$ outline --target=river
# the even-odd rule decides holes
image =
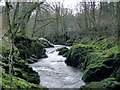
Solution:
[[[72,67],[67,66],[64,61],[66,58],[62,56],[58,55],[59,52],[55,50],[64,46],[60,45],[54,45],[54,47],[50,48],[46,48],[46,53],[48,56],[48,58],[43,58],[41,59],[37,62],[33,64],[31,64],[31,65],[34,71],[35,69],[36,73],[37,71],[40,77],[40,85],[42,86],[46,86],[48,88],[79,88],[83,85],[85,84],[81,79],[83,75],[80,71],[80,70],[77,69]]]

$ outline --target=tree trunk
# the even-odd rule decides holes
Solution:
[[[117,3],[117,15],[118,27],[118,49],[120,53],[120,1],[118,2]]]

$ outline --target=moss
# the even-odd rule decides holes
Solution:
[[[103,64],[99,65],[94,65],[90,67],[90,68],[86,70],[82,78],[85,82],[91,82],[96,81],[100,81],[106,78],[110,77],[111,71],[112,73],[112,68],[109,67]]]
[[[100,37],[97,41],[96,39],[95,41],[91,43],[92,45],[96,46],[97,49],[104,50],[109,49],[114,46],[114,44],[110,39],[106,38],[102,39],[104,38],[101,39]]]
[[[67,57],[69,49],[66,47],[62,47],[64,48],[60,48],[56,50],[59,51],[58,55],[64,55],[62,56]]]
[[[44,48],[54,47],[48,40],[41,38],[35,38],[35,40],[36,40],[40,43],[41,43]]]
[[[118,46],[113,43],[114,42],[107,38],[104,38],[100,39],[96,40],[98,41],[93,41],[86,44],[77,44],[73,46],[72,47],[69,51],[69,54],[65,62],[69,65],[71,66],[80,67],[80,69],[84,70],[85,71],[83,77],[83,79],[84,81],[89,83],[95,81],[100,81],[106,78],[113,77],[117,79],[119,82],[120,78],[119,74],[120,68],[119,70],[120,63],[119,58],[120,60],[120,52],[118,52]]]
[[[28,64],[27,60],[23,59],[22,59],[19,57],[20,53],[19,54],[19,49],[17,49],[14,45],[14,52],[13,56],[14,54],[13,63],[13,73],[12,77],[13,83],[12,88],[16,89],[17,88],[41,88],[39,89],[45,88],[38,85],[40,82],[39,78],[38,73],[37,73],[31,69],[33,68]],[[2,52],[2,56],[0,56],[0,62],[1,60],[0,65],[3,67],[0,67],[0,74],[2,74],[2,78],[1,76],[0,78],[2,82],[0,82],[0,86],[4,88],[10,88],[10,82],[9,67],[8,56],[10,51],[9,42],[5,41],[2,41],[6,43],[2,45],[3,50]],[[4,45],[6,44],[9,46],[6,46]]]
[[[75,67],[79,67],[77,66],[83,67],[79,64],[86,62],[86,60],[89,58],[87,58],[89,55],[89,53],[94,51],[94,48],[92,46],[88,45],[80,44],[76,44],[78,45],[74,45],[69,51],[68,57],[67,58],[65,62],[68,64],[66,65],[74,66]]]
[[[119,90],[120,86],[120,82],[118,82],[114,79],[116,78],[108,78],[106,79],[105,79],[99,82],[91,82],[91,83],[84,86],[82,86],[80,90],[94,90],[92,89],[99,90],[103,89],[106,90]]]
[[[42,43],[37,40],[28,38],[26,37],[20,36],[16,36],[14,40],[14,43],[15,45],[18,49],[20,53],[20,57],[24,59],[32,57],[37,58],[47,57],[47,55],[46,55],[44,47]]]
[[[20,78],[13,76],[12,77],[12,87],[13,89],[17,89],[18,87],[18,89],[23,88],[27,88],[25,89],[30,88],[39,88],[40,90],[44,88],[44,89],[46,88],[32,83],[30,83]],[[2,79],[2,87],[5,88],[10,88],[10,75],[3,72]]]

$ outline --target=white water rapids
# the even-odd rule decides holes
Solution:
[[[82,85],[86,84],[81,80],[82,76],[82,72],[81,74],[80,70],[77,69],[72,67],[67,66],[64,61],[66,58],[62,56],[58,55],[59,52],[55,50],[64,46],[58,45],[54,45],[54,47],[50,48],[46,48],[46,53],[48,56],[48,58],[45,58],[41,59],[37,62],[33,64],[31,64],[31,65],[34,71],[35,69],[36,73],[37,71],[40,77],[40,85],[42,86],[46,86],[48,88],[80,88]]]

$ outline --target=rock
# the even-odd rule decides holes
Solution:
[[[71,49],[70,49],[67,57],[65,61],[66,64],[70,66],[76,67],[80,66],[78,67],[83,67],[84,64],[86,59],[87,59],[87,54],[88,56],[90,51],[91,53],[93,50],[94,49],[90,46],[81,44],[77,44],[77,45],[71,47]]]
[[[117,72],[116,71],[115,77],[118,82],[120,82],[120,66]]]
[[[14,68],[14,75],[23,79],[27,81],[32,83],[39,84],[40,83],[39,76],[37,72],[33,71],[32,67],[30,66],[29,65],[26,60],[20,59],[18,60],[14,63],[13,62]]]
[[[69,49],[66,47],[61,48],[56,50],[59,51],[58,55],[64,55],[62,56],[67,57]]]
[[[12,85],[12,89],[21,89],[26,88],[28,89],[32,87],[36,87],[42,89],[40,88],[45,88],[40,86],[39,87],[40,79],[38,73],[34,71],[30,65],[28,64],[27,60],[20,57],[21,56],[19,55],[24,53],[20,53],[20,49],[21,50],[25,51],[25,49],[27,53],[30,53],[30,57],[31,56],[35,58],[37,56],[34,54],[32,54],[30,50],[31,50],[32,46],[32,44],[34,44],[37,42],[31,39],[28,39],[23,37],[19,38],[17,36],[18,41],[14,42],[15,44],[13,48],[14,48],[14,52],[13,54],[14,56],[12,60],[13,61],[12,68],[13,66],[12,71],[12,80],[13,84]],[[2,82],[2,86],[1,86],[3,90],[5,89],[5,90],[9,88],[10,88],[10,84],[8,79],[10,78],[9,69],[9,63],[10,65],[9,61],[8,56],[9,58],[10,48],[12,47],[8,47],[12,44],[9,45],[9,42],[5,42],[9,46],[7,46],[3,44],[2,47],[3,51],[2,53],[2,57],[0,57],[1,62],[0,63],[3,66],[1,67],[0,68],[0,72],[2,75],[2,79],[1,77]],[[32,59],[34,60],[32,61],[36,61],[36,59]],[[17,46],[18,48],[15,47]],[[28,52],[27,50],[28,47]],[[36,51],[32,51],[34,52]],[[35,49],[32,49],[33,50]]]
[[[46,55],[44,47],[42,43],[34,39],[30,39],[26,37],[20,36],[16,36],[14,40],[14,43],[17,48],[18,48],[20,53],[20,57],[24,59],[29,58],[33,55],[38,59],[39,58],[47,57],[47,55]]]
[[[112,77],[116,78],[117,81],[120,81],[120,53],[114,53],[110,55],[109,55],[103,63],[104,64],[112,68],[112,73],[110,77]]]
[[[54,47],[54,45],[50,43],[47,39],[41,38],[36,38],[36,40],[40,42],[40,44],[41,42],[44,48]]]
[[[85,71],[85,72],[82,78],[83,80],[84,81],[88,83],[91,82],[96,81],[100,81],[106,78],[110,77],[112,70],[113,69],[104,65],[97,65],[99,66],[92,67]]]
[[[99,82],[92,82],[89,84],[87,84],[81,87],[80,90],[119,90],[120,86],[120,82],[118,82],[114,79],[116,78],[109,78],[105,79]]]
[[[31,65],[30,67],[27,61],[28,60],[21,59],[18,54],[19,53],[15,53],[14,51],[14,53],[15,57],[14,55],[13,66],[13,76],[15,76],[23,79],[31,83],[39,84],[40,82],[39,77],[37,72],[33,71]],[[9,72],[9,68],[8,59],[4,57],[4,58],[1,60],[5,62],[2,62],[2,65],[5,70],[6,71],[4,72],[8,74]]]
[[[65,45],[68,46],[72,46],[74,42],[74,39],[71,40],[70,38],[69,40],[67,40]]]

